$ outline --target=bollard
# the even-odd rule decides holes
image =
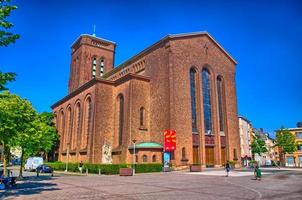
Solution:
[[[88,168],[86,168],[86,175],[88,175]]]
[[[101,175],[101,169],[99,167],[99,175]]]

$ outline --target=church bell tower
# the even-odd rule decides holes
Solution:
[[[114,68],[114,60],[115,50],[116,44],[111,41],[96,37],[95,34],[91,35],[83,34],[72,44],[71,49],[71,55],[70,74],[68,88],[69,93],[70,93],[89,81],[94,78],[102,78],[104,74],[110,71]]]

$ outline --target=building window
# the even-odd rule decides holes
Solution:
[[[237,150],[235,149],[233,149],[233,158],[234,160],[238,160],[237,154]]]
[[[96,69],[97,61],[95,57],[94,56],[92,63],[92,77],[95,78],[96,76]]]
[[[152,158],[152,162],[156,162],[156,155],[153,155]]]
[[[191,101],[191,105],[192,121],[192,132],[197,132],[197,122],[196,105],[196,73],[195,69],[191,68],[190,71],[190,89]]]
[[[302,144],[299,144],[297,147],[298,152],[299,151],[302,151]]]
[[[302,132],[297,132],[296,135],[297,140],[298,139],[302,139]]]
[[[73,150],[76,149],[77,143],[77,139],[80,134],[80,122],[81,122],[80,118],[81,114],[81,110],[80,110],[81,108],[80,103],[77,103],[76,106],[74,118],[75,122],[74,125],[75,123],[73,134],[72,146],[71,144]]]
[[[135,162],[138,163],[138,157],[139,156],[135,155]]]
[[[90,96],[86,101],[85,103],[84,124],[83,128],[84,127],[82,136],[81,141],[81,147],[82,149],[86,148],[88,143],[89,135],[91,135],[91,131],[92,111],[92,104]]]
[[[290,156],[291,157],[287,157],[287,162],[288,166],[294,166],[294,157]]]
[[[219,117],[219,128],[222,133],[224,131],[224,127],[223,112],[223,96],[222,98],[223,85],[221,77],[218,77],[217,80],[217,93],[218,101]]]
[[[143,127],[145,126],[145,111],[144,107],[141,107],[140,110],[140,126]]]
[[[105,74],[104,73],[105,62],[103,58],[101,59],[100,60],[100,75],[101,77]]]
[[[71,116],[72,118],[71,113],[71,109],[72,108],[68,107],[67,112],[67,117],[66,130],[65,145],[68,149],[69,141],[70,143],[71,131],[72,130],[71,127],[72,127],[71,122],[72,121],[71,118],[72,120]]]
[[[120,95],[119,98],[119,145],[123,144],[122,143],[123,131],[124,113],[124,99],[123,95]]]
[[[65,122],[63,109],[60,114],[60,133],[62,140],[62,148],[65,149],[65,142],[66,138],[64,134],[65,132]]]
[[[147,155],[143,155],[142,158],[143,162],[147,162]]]
[[[186,150],[184,146],[182,149],[182,160],[186,160]]]
[[[202,83],[203,101],[204,120],[204,129],[206,134],[211,134],[212,128],[212,123],[211,104],[211,97],[210,78],[210,74],[208,70],[207,69],[203,69],[202,72]]]

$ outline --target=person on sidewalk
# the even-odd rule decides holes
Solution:
[[[262,174],[261,171],[260,167],[257,165],[256,170],[256,180],[259,180],[260,182]]]
[[[82,160],[79,164],[79,170],[82,175],[83,167],[83,163]]]
[[[226,177],[230,176],[229,175],[230,169],[230,165],[228,161],[227,162],[225,166],[225,169],[227,174]]]

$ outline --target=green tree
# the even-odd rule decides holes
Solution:
[[[0,46],[2,46],[6,47],[11,43],[15,43],[15,41],[21,36],[18,34],[14,34],[8,31],[14,26],[11,22],[7,21],[7,17],[9,17],[12,11],[16,9],[18,7],[14,5],[9,5],[10,1],[11,0],[0,0]],[[15,80],[16,74],[14,73],[8,72],[10,73],[4,73],[0,71],[0,91],[7,90],[5,86],[7,83]]]
[[[20,133],[22,133],[31,128],[32,122],[36,116],[36,112],[33,108],[30,102],[15,95],[8,92],[3,92],[5,93],[0,93],[0,140],[2,144],[5,151],[4,154],[4,172],[6,172],[6,166],[7,160],[9,156],[9,152],[10,148],[16,146],[16,139]]]
[[[27,157],[39,154],[41,155],[42,153],[47,154],[47,152],[51,150],[56,140],[58,140],[58,135],[56,129],[51,121],[53,116],[51,113],[47,113],[46,112],[36,115],[35,119],[31,122],[27,129],[23,132],[21,132],[15,137],[15,141],[17,146],[21,147],[21,166],[22,166],[24,158],[25,157]],[[20,167],[19,176],[22,177],[23,170],[22,169],[24,168]]]
[[[268,152],[268,150],[266,146],[265,141],[263,141],[260,137],[256,135],[256,136],[253,137],[253,140],[251,146],[251,151],[254,159],[255,154],[261,155],[262,154]]]
[[[295,136],[288,130],[281,127],[276,133],[276,144],[275,146],[279,147],[280,153],[283,157],[283,164],[285,167],[285,154],[290,154],[297,150],[296,149]]]
[[[9,82],[11,82],[15,80],[16,74],[14,73],[8,72],[10,73],[2,73],[0,70],[0,91],[7,90],[9,90],[4,86]]]
[[[11,32],[9,32],[9,28],[10,29],[14,26],[11,22],[7,21],[7,17],[9,17],[12,11],[18,8],[14,5],[9,5],[10,1],[11,0],[0,0],[0,46],[4,46],[6,47],[11,43],[15,43],[16,40],[20,38],[20,36],[19,34],[15,34]]]

